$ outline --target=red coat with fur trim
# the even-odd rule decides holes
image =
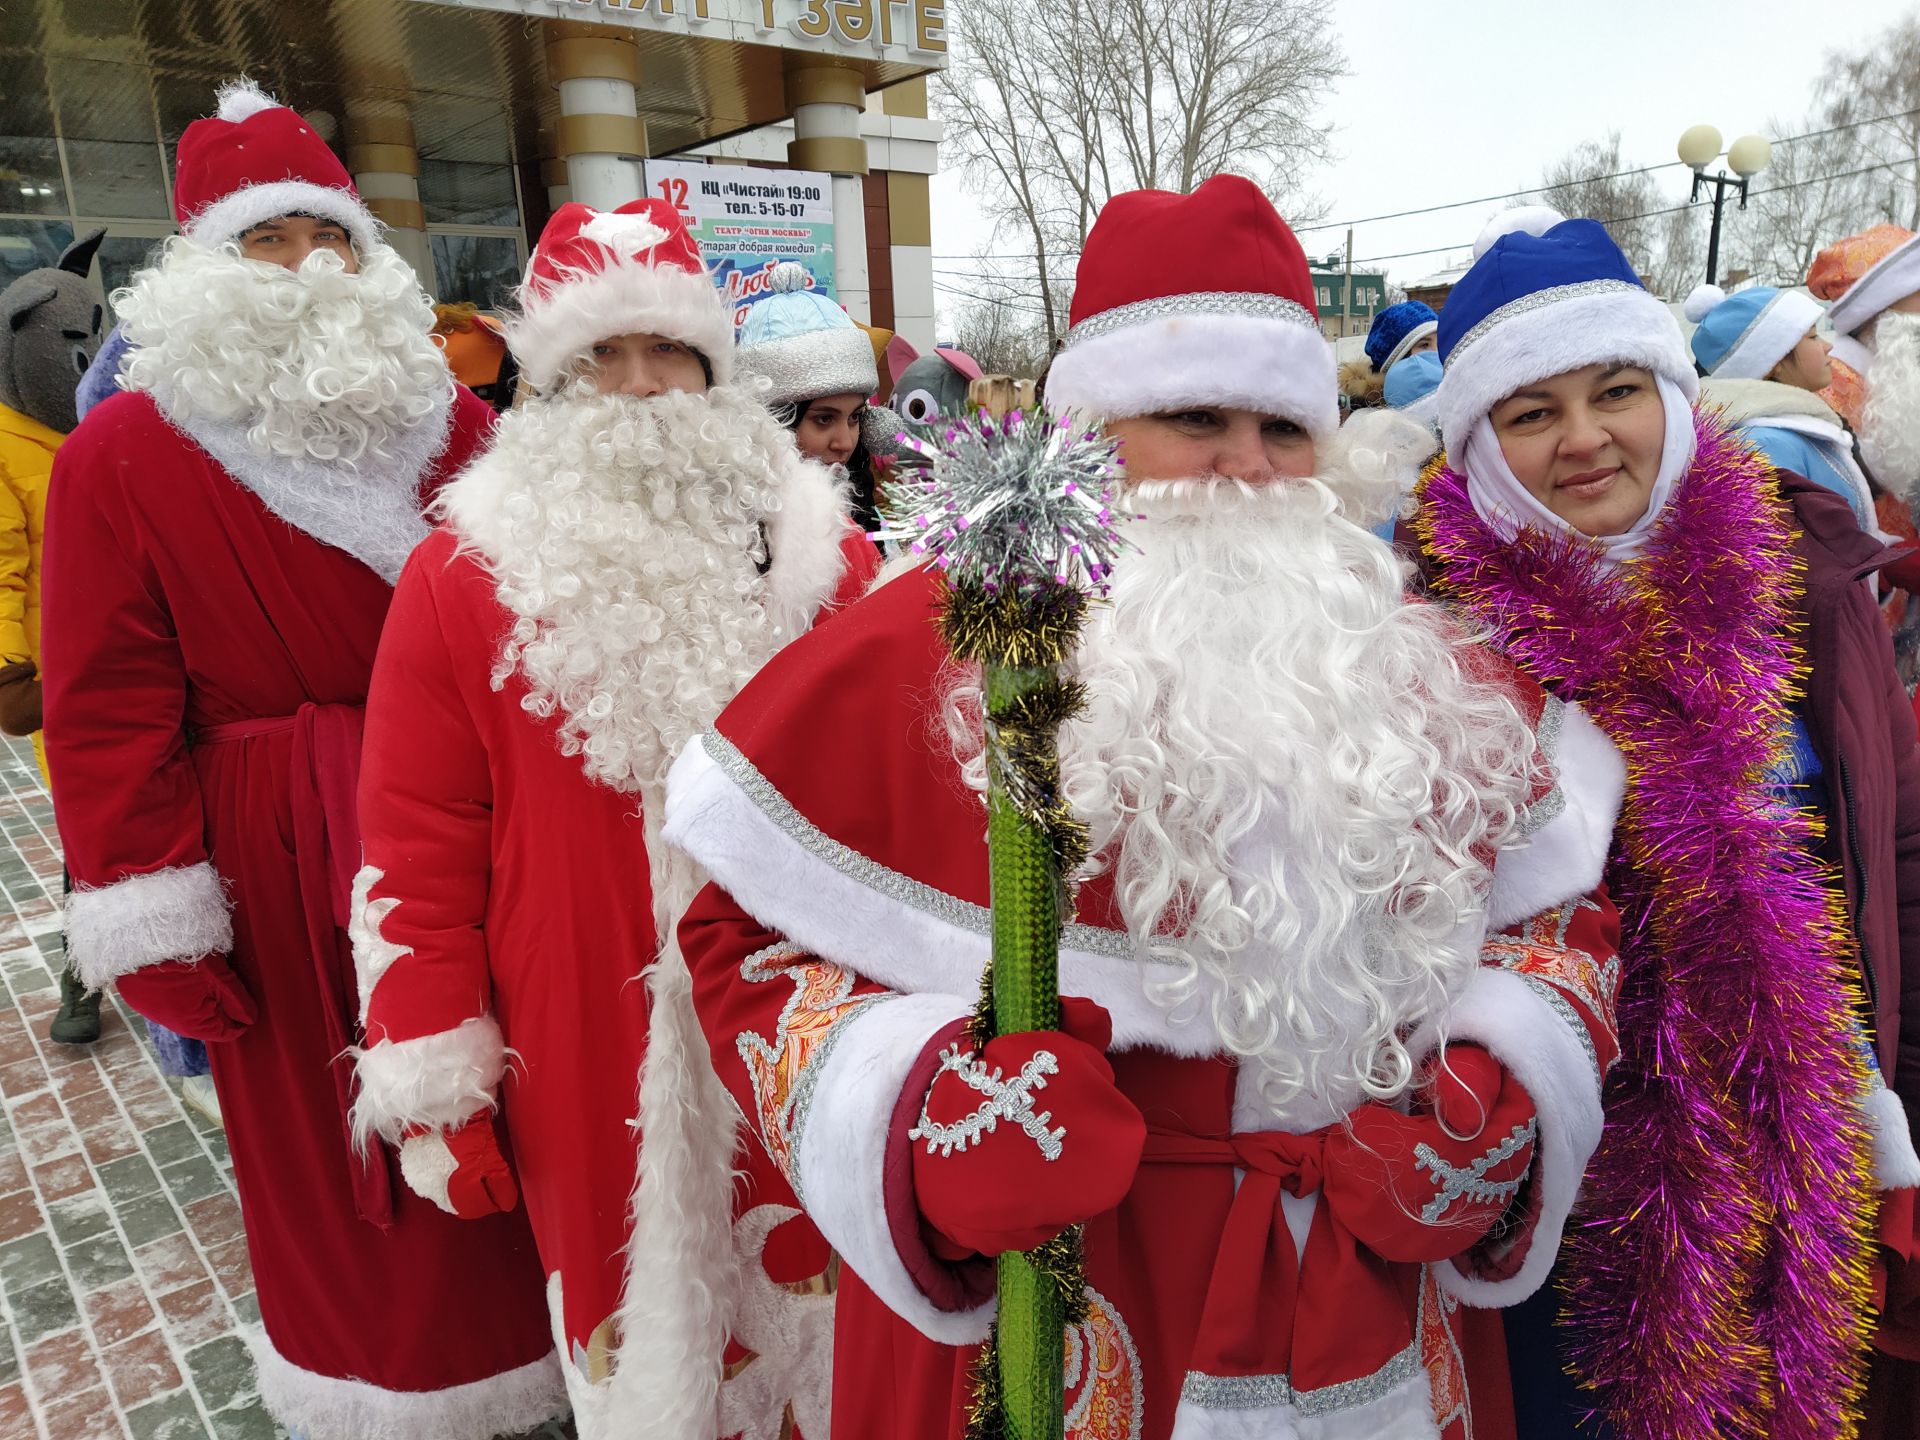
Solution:
[[[666,832],[715,878],[690,909],[679,932],[714,1061],[771,1156],[843,1261],[835,1337],[834,1437],[961,1434],[969,1362],[989,1320],[990,1268],[941,1262],[929,1248],[912,1200],[908,1138],[942,1043],[974,1005],[987,948],[987,868],[980,800],[964,786],[933,712],[946,655],[933,624],[934,581],[919,571],[896,580],[774,660],[674,768]],[[1534,801],[1528,845],[1501,853],[1480,970],[1447,1018],[1451,1038],[1481,1042],[1526,1086],[1538,1108],[1538,1149],[1506,1238],[1444,1265],[1394,1265],[1340,1241],[1346,1229],[1320,1196],[1283,1197],[1284,1219],[1237,1215],[1244,1174],[1230,1160],[1180,1164],[1154,1140],[1127,1199],[1086,1227],[1090,1316],[1068,1340],[1068,1434],[1080,1440],[1207,1435],[1490,1437],[1512,1431],[1496,1326],[1487,1345],[1482,1307],[1514,1303],[1543,1280],[1600,1125],[1600,1075],[1613,1056],[1616,917],[1597,884],[1624,778],[1619,756],[1583,716],[1513,675],[1515,699],[1534,720],[1556,776]],[[1062,942],[1061,990],[1098,1000],[1113,1017],[1115,1079],[1156,1131],[1209,1145],[1263,1131],[1257,1101],[1206,1021],[1176,1022],[1145,993],[1142,972],[1098,883],[1086,887]],[[1230,1218],[1267,1225],[1298,1261],[1280,1368],[1219,1379],[1189,1374]],[[1470,1392],[1467,1375],[1476,1351],[1493,1364]]]
[[[255,1348],[263,1398],[278,1420],[319,1440],[360,1440],[377,1429],[427,1440],[480,1440],[563,1411],[564,1393],[539,1310],[541,1274],[524,1216],[464,1226],[408,1192],[378,1146],[364,1165],[350,1153],[345,1117],[356,1006],[343,883],[358,852],[349,810],[359,758],[360,715],[393,585],[343,546],[375,540],[379,554],[402,555],[420,521],[404,490],[391,508],[406,523],[374,536],[364,524],[333,542],[279,518],[261,495],[286,499],[287,467],[263,458],[245,481],[165,419],[150,396],[128,392],[99,404],[59,453],[50,505],[44,580],[47,732],[59,822],[75,887],[69,915],[70,957],[94,985],[150,964],[225,952],[260,1015],[239,1037],[207,1047],[227,1126],[265,1334]],[[446,436],[426,435],[419,494],[425,497],[484,443],[493,415],[468,392],[456,391]]]
[[[512,1163],[547,1273],[547,1299],[582,1437],[677,1433],[653,1385],[705,1375],[688,1323],[665,1335],[623,1303],[634,1231],[630,1207],[672,1208],[636,1177],[637,1144],[651,1128],[636,1109],[641,1070],[661,1021],[645,971],[656,955],[655,908],[661,856],[649,854],[642,795],[587,778],[580,758],[561,753],[557,719],[540,719],[522,706],[528,687],[517,672],[496,689],[490,678],[512,624],[486,563],[449,524],[428,537],[404,572],[375,669],[361,799],[365,867],[356,883],[357,940],[368,1048],[360,1063],[361,1101],[368,1124],[448,1126],[473,1109],[470,1080],[441,1096],[435,1078],[444,1062],[463,1074],[507,1072],[499,1093]],[[762,1161],[739,1196],[732,1241],[746,1302],[772,1302],[771,1325],[735,1324],[717,1434],[772,1435],[789,1400],[805,1420],[808,1404],[772,1376],[791,1353],[826,1342],[831,1312],[826,1245],[796,1214],[784,1182]],[[819,478],[820,504],[803,533],[791,503],[769,523],[770,585],[807,585],[806,614],[825,597],[834,608],[860,595],[878,567],[874,546],[847,525],[839,499],[816,466],[796,466],[796,475]],[[643,1327],[641,1363],[621,1348],[624,1334]],[[726,1150],[714,1158],[726,1207]]]

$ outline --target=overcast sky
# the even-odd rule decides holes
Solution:
[[[1752,130],[1774,138],[1773,119],[1792,131],[1811,106],[1811,87],[1828,49],[1852,49],[1910,9],[1910,0],[1617,0],[1597,5],[1489,0],[1452,5],[1426,0],[1374,0],[1335,8],[1349,71],[1324,108],[1339,159],[1310,180],[1331,222],[1499,194],[1537,183],[1544,167],[1576,144],[1620,130],[1624,165],[1675,163],[1654,178],[1675,201],[1685,198],[1687,174],[1674,155],[1679,133],[1697,122],[1716,125],[1727,143]],[[1509,201],[1355,226],[1355,261],[1437,246],[1460,246],[1459,251],[1382,260],[1380,265],[1402,285],[1462,259],[1485,217]],[[968,290],[969,255],[989,247],[990,233],[956,172],[933,180],[932,211],[936,283]],[[1326,255],[1344,246],[1344,228],[1301,235],[1310,255]],[[949,322],[961,297],[940,290],[941,320]]]

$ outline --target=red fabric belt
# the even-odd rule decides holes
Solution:
[[[1241,1172],[1211,1273],[1189,1370],[1214,1377],[1287,1376],[1294,1389],[1316,1389],[1372,1373],[1412,1340],[1412,1308],[1390,1264],[1359,1245],[1320,1193],[1304,1253],[1297,1250],[1285,1217],[1281,1195],[1307,1196],[1321,1190],[1327,1129],[1304,1135],[1256,1131],[1217,1138],[1154,1126],[1149,1129],[1142,1163],[1153,1165],[1218,1165]],[[1297,1315],[1310,1316],[1310,1325],[1296,1326]]]
[[[384,1228],[394,1219],[388,1156],[376,1141],[364,1157],[354,1153],[349,1128],[353,1075],[346,1053],[359,1042],[357,982],[347,930],[350,918],[352,883],[362,857],[356,807],[364,716],[364,706],[309,703],[290,716],[254,718],[201,727],[192,734],[195,748],[292,733],[293,743],[289,779],[296,865],[309,948],[321,999],[320,1017],[332,1063],[331,1069],[357,1209],[363,1218]]]

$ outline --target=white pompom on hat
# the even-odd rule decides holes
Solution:
[[[1688,296],[1683,306],[1683,314],[1689,322],[1697,325],[1706,319],[1709,314],[1727,298],[1726,291],[1716,284],[1704,283],[1695,288]]]
[[[1508,234],[1523,233],[1540,237],[1568,218],[1555,208],[1545,205],[1526,205],[1508,208],[1491,216],[1485,223],[1474,241],[1473,256],[1477,261],[1500,239]]]

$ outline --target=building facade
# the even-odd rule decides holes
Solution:
[[[926,78],[946,63],[945,5],[939,0],[185,0],[135,6],[114,0],[12,0],[0,6],[0,281],[53,260],[75,234],[106,226],[96,277],[109,295],[172,230],[171,163],[184,126],[212,110],[215,86],[243,72],[301,112],[342,156],[362,195],[435,298],[498,306],[521,276],[531,243],[553,208],[574,198],[606,209],[649,192],[648,161],[800,171],[820,177],[815,214],[829,215],[823,281],[856,319],[900,332],[923,350],[934,342],[928,180],[936,169],[940,126],[928,116]]]
[[[1366,334],[1374,317],[1386,304],[1386,279],[1382,273],[1352,271],[1350,290],[1348,273],[1343,266],[1331,264],[1325,267],[1310,266],[1319,320],[1324,334],[1331,338]]]

